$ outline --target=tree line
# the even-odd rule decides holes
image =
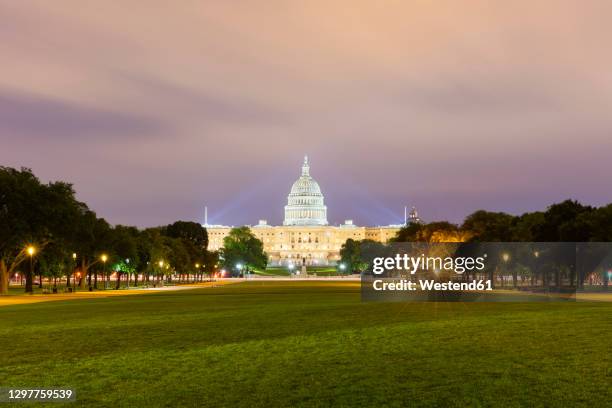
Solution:
[[[65,280],[66,286],[72,286],[96,288],[101,284],[108,288],[110,284],[110,275],[114,274],[114,284],[117,289],[123,280],[128,284],[138,285],[139,273],[147,280],[160,281],[173,274],[183,280],[201,280],[204,276],[213,274],[219,262],[219,253],[207,251],[208,237],[206,229],[196,222],[179,221],[165,226],[143,229],[120,225],[112,226],[83,203],[77,200],[72,185],[61,181],[43,183],[27,168],[17,169],[0,166],[0,294],[7,294],[10,278],[20,272],[24,278],[26,292],[32,292],[36,275],[41,288],[44,276],[56,285],[58,281]]]
[[[409,243],[465,243],[458,247],[461,251],[474,250],[477,246],[466,244],[491,243],[533,243],[520,246],[506,245],[515,249],[513,256],[502,246],[489,264],[493,267],[486,272],[489,279],[493,279],[494,269],[498,271],[498,279],[503,279],[504,270],[511,271],[512,286],[517,287],[518,273],[528,276],[529,285],[538,280],[544,286],[554,285],[561,288],[563,277],[568,282],[582,288],[585,280],[591,282],[595,279],[607,287],[610,279],[610,245],[605,243],[612,242],[612,204],[600,207],[587,206],[571,199],[548,207],[546,211],[531,212],[516,216],[501,212],[477,211],[467,216],[462,224],[454,224],[447,221],[424,223],[410,223],[399,230],[395,237],[390,240],[390,244]],[[349,271],[360,273],[366,270],[373,257],[388,254],[390,248],[384,244],[369,240],[358,241],[350,239],[340,248],[341,261]],[[547,245],[538,243],[586,243],[582,245]],[[576,250],[581,251],[579,264],[573,265],[576,258]],[[561,264],[574,266],[565,271]],[[543,272],[548,269],[552,270],[553,277]],[[489,252],[496,246],[488,245]]]
[[[530,212],[517,216],[501,212],[477,211],[468,216],[460,226],[446,221],[427,223],[411,223],[401,229],[392,241],[397,242],[612,242],[612,204],[600,207],[587,206],[573,200],[568,200],[549,206],[546,211]]]

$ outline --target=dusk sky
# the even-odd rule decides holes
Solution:
[[[425,221],[446,219],[457,222],[476,209],[521,213],[540,209],[569,197],[597,206],[612,201],[612,1],[523,1],[176,1],[0,1],[0,166],[29,167],[43,180],[72,181],[78,197],[111,223],[153,226],[183,220],[203,221],[205,204],[209,208],[209,222],[232,225],[257,223],[258,218],[281,224],[288,191],[299,175],[304,153],[310,157],[311,173],[323,189],[331,224],[351,218],[360,226],[402,222],[404,205],[416,205]]]

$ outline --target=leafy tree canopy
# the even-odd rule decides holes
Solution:
[[[263,244],[251,231],[249,227],[244,226],[237,228],[233,228],[224,240],[224,245],[219,254],[224,266],[230,270],[235,270],[237,264],[243,265],[247,270],[255,268],[260,269],[264,269],[267,265],[267,256],[263,250]]]

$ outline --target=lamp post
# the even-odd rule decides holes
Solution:
[[[73,274],[73,286],[72,290],[74,293],[75,289],[76,283],[76,278],[77,254],[73,252],[72,257],[74,265]],[[68,278],[68,287],[70,287],[70,282]]]
[[[108,285],[106,273],[106,262],[108,259],[108,258],[106,254],[102,254],[101,257],[101,259],[104,265],[103,268],[104,288],[107,289],[108,287]]]
[[[162,260],[161,259],[158,263],[160,270],[160,274],[163,274],[164,261]],[[157,279],[159,282],[159,273]]]
[[[242,270],[243,266],[241,263],[237,263],[236,266],[237,270],[238,268],[239,274],[240,275],[242,274]]]
[[[195,265],[196,270],[196,274],[195,281],[199,280],[198,279],[198,275],[200,274],[200,265],[201,264],[197,263]]]
[[[538,265],[539,267],[538,262],[539,256],[540,254],[538,250],[535,250],[533,253],[535,259],[534,263],[534,267],[531,276],[531,284],[532,288],[536,286],[537,285]]]
[[[33,289],[32,284],[34,274],[33,269],[33,257],[36,252],[36,248],[31,245],[27,247],[26,251],[30,258],[30,262],[29,275],[26,279],[26,285],[25,292],[28,293],[33,293]]]
[[[340,263],[339,267],[341,271],[341,272],[343,275],[346,268],[346,265],[344,263]]]
[[[130,259],[128,258],[124,261],[126,261],[127,268],[126,266],[127,272],[127,277],[126,288],[129,289],[130,279],[131,276],[130,271],[129,265],[130,263]]]
[[[504,287],[505,281],[505,275],[504,275],[507,271],[507,264],[510,258],[510,256],[508,253],[504,253],[502,256],[502,260],[504,261],[504,274],[502,274],[502,288]]]

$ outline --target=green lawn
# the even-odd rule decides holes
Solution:
[[[592,407],[611,406],[612,362],[612,304],[563,302],[541,303],[361,303],[358,283],[308,282],[248,282],[223,287],[110,298],[49,302],[0,308],[0,387],[73,387],[77,389],[77,406],[169,407],[184,406],[378,406],[579,406]]]
[[[326,276],[337,276],[338,272],[335,267],[325,266],[308,266],[307,271],[309,275]],[[291,271],[286,267],[268,267],[263,271],[254,271],[255,274],[267,276],[273,275],[278,276],[289,276]]]
[[[258,275],[269,276],[289,276],[290,274],[289,270],[287,268],[281,267],[269,267],[264,270],[255,270],[252,272]]]

